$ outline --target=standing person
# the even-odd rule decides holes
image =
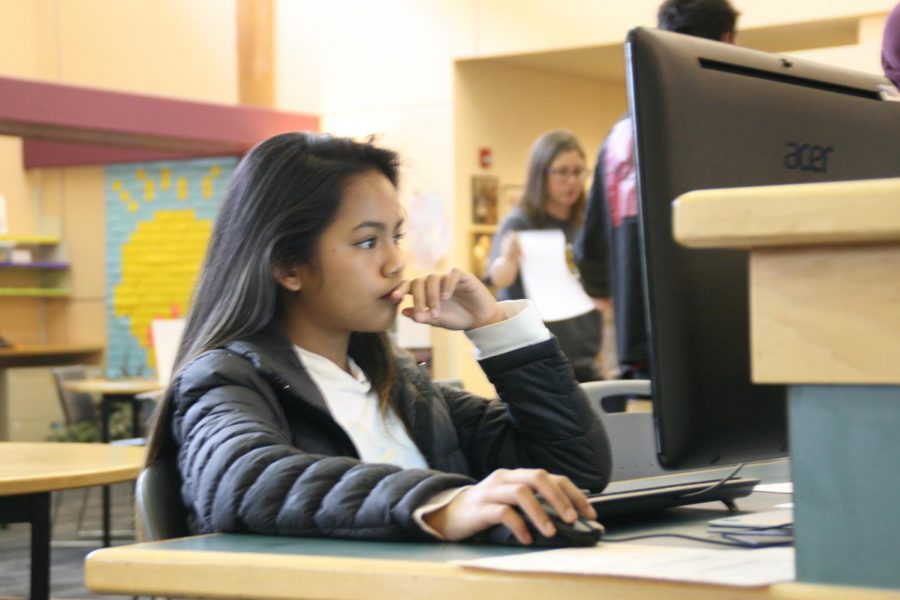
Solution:
[[[647,323],[645,315],[637,195],[633,157],[634,149],[632,123],[629,115],[624,115],[613,127],[600,149],[588,198],[583,227],[574,244],[575,259],[584,289],[600,309],[614,314],[620,377],[624,379],[649,379]],[[658,9],[658,25],[660,29],[728,43],[733,42],[738,14],[726,0],[666,0]]]
[[[580,226],[585,202],[584,182],[589,172],[586,165],[584,151],[574,134],[567,130],[554,130],[543,134],[533,144],[528,162],[526,183],[520,201],[503,220],[494,236],[486,278],[497,290],[497,297],[502,300],[522,299],[527,297],[520,273],[521,252],[516,231],[556,228],[563,231],[567,244],[571,244]],[[594,310],[575,318],[545,323],[556,337],[563,352],[571,362],[579,382],[603,379],[597,363],[602,333],[602,315]]]
[[[160,460],[175,461],[182,480],[181,492],[193,533],[223,531],[383,540],[467,539],[502,523],[525,545],[533,540],[517,507],[547,536],[556,530],[536,498],[539,494],[567,522],[596,515],[579,488],[602,489],[608,481],[610,462],[607,436],[576,383],[568,363],[528,302],[498,303],[476,277],[457,270],[405,280],[401,242],[404,218],[397,192],[397,157],[393,152],[351,140],[303,133],[280,134],[257,145],[239,164],[223,201],[195,292],[175,366],[176,375],[157,411],[148,451],[148,465]],[[488,400],[431,381],[410,356],[396,352],[386,333],[406,295],[413,299],[403,316],[436,327],[465,331],[481,352],[481,364],[503,398]]]

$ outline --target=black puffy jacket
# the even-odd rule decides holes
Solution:
[[[320,392],[300,363],[288,339],[280,332],[270,331],[205,353],[183,368],[170,389],[173,399],[171,421],[184,500],[193,532],[238,531],[270,534],[372,539],[428,539],[411,514],[439,491],[471,483],[498,468],[540,467],[570,477],[578,486],[599,491],[609,482],[610,456],[606,433],[573,378],[572,371],[554,339],[483,360],[481,365],[505,402],[477,397],[454,387],[435,385],[409,356],[399,356],[398,380],[393,393],[410,429],[410,436],[433,469],[402,469],[392,465],[361,462],[352,441],[332,417]]]

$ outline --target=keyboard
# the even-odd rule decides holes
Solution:
[[[713,501],[722,501],[727,504],[738,498],[747,497],[761,480],[754,478],[734,477],[726,480],[716,479],[666,482],[666,477],[651,477],[640,479],[612,482],[606,490],[599,494],[589,494],[588,498],[598,515],[599,519],[653,512],[675,507]]]

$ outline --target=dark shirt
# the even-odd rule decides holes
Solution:
[[[564,354],[569,358],[579,382],[593,381],[603,379],[597,361],[602,339],[602,316],[596,309],[587,313],[568,319],[546,323],[548,328],[558,340]],[[572,242],[578,230],[572,223],[558,220],[546,214],[540,227],[520,206],[515,206],[504,219],[494,237],[489,264],[499,257],[503,238],[509,231],[540,230],[557,229],[562,230],[568,243]],[[497,299],[502,300],[511,300],[527,298],[520,273],[510,286],[497,290]]]
[[[618,355],[622,373],[645,372],[648,358],[647,326],[644,308],[643,276],[639,217],[633,156],[634,149],[631,119],[626,115],[614,125],[599,152],[592,186],[588,197],[583,227],[574,244],[575,259],[585,291],[592,297],[613,297]]]

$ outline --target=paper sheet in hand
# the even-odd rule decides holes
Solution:
[[[526,296],[533,302],[543,321],[552,322],[570,318],[587,313],[595,308],[590,298],[583,290],[579,282],[569,269],[566,260],[566,242],[562,230],[527,230],[517,232],[522,258],[520,262],[520,271]]]
[[[747,550],[722,550],[634,544],[605,544],[601,541],[600,545],[589,548],[568,548],[458,562],[465,567],[504,571],[554,573],[581,575],[600,575],[670,580],[742,587],[757,587],[795,579],[793,548],[783,547]]]

